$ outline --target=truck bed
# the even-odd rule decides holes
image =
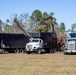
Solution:
[[[16,34],[4,33],[0,33],[0,48],[2,48],[3,43],[5,46],[5,48],[25,48],[27,41],[28,43],[28,38],[23,34]]]
[[[51,32],[37,32],[39,33],[35,32],[37,33],[33,32],[35,33],[29,33],[31,37],[35,38],[39,38],[43,39],[44,43],[44,46],[45,48],[50,47],[48,48],[53,47],[57,47],[57,37],[56,33],[51,33],[53,32],[49,33]]]

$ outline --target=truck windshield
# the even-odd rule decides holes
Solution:
[[[72,41],[76,41],[76,39],[68,39],[68,42]]]
[[[39,40],[35,39],[31,40],[28,42],[39,42]]]

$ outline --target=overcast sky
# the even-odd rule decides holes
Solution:
[[[43,12],[45,12],[45,11],[49,13],[52,12],[54,12],[54,18],[55,16],[59,25],[61,22],[64,22],[66,26],[66,29],[69,29],[70,28],[72,24],[76,23],[76,0],[0,0],[0,19],[4,22],[7,20],[5,19],[9,19],[11,15],[11,14],[15,14],[15,13],[19,15],[23,13],[29,13],[30,16],[32,12],[37,9]]]

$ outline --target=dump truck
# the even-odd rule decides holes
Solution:
[[[66,36],[66,41],[65,39],[66,44],[65,45],[64,54],[66,54],[71,53],[69,54],[74,53],[76,53],[76,32],[70,32],[72,33],[67,33]]]
[[[7,52],[11,53],[12,52],[17,53],[26,52],[25,46],[26,48],[26,43],[28,43],[29,39],[29,34],[27,34],[25,30],[21,27],[20,23],[18,22],[16,18],[15,17],[14,22],[17,23],[18,27],[25,33],[0,33],[0,53],[4,53]]]
[[[0,52],[2,50],[4,53],[5,51],[18,53],[20,52],[24,52],[28,53],[35,52],[38,54],[41,54],[43,52],[49,52],[53,53],[59,50],[59,46],[57,36],[55,30],[54,32],[54,27],[53,18],[50,16],[46,18],[46,20],[45,18],[43,22],[49,19],[52,21],[50,21],[52,32],[33,32],[35,33],[31,32],[32,33],[27,33],[26,29],[25,31],[24,29],[17,19],[18,18],[14,18],[14,24],[15,22],[18,26],[23,32],[23,34],[18,34],[4,33],[0,33]],[[61,45],[61,42],[60,43]]]
[[[64,39],[62,39],[63,35],[62,37],[57,37],[56,33],[54,29],[53,17],[51,16],[50,16],[46,18],[41,22],[44,23],[45,21],[50,19],[50,25],[51,27],[50,28],[51,32],[43,32],[39,31],[41,32],[36,32],[32,33],[31,31],[31,33],[27,33],[27,31],[23,29],[21,24],[18,22],[17,18],[15,18],[14,22],[15,20],[15,22],[22,31],[24,32],[25,36],[27,36],[29,39],[29,43],[26,44],[26,53],[37,52],[35,53],[41,54],[43,52],[48,52],[46,51],[51,52],[53,52],[60,51],[64,49],[64,47],[63,43]],[[49,25],[45,23],[46,26],[49,27]],[[41,24],[43,25],[45,24]],[[59,42],[59,40],[60,40],[60,41]]]
[[[24,34],[20,34],[6,33],[0,33],[0,53],[5,53],[6,52],[13,53],[11,52],[16,53],[18,53],[25,52],[25,48],[26,44],[27,43],[29,39],[27,37],[26,38]]]
[[[37,32],[39,33],[35,32],[37,33],[33,32],[35,33],[29,33],[32,38],[29,39],[29,43],[26,44],[26,53],[28,54],[32,52],[34,52],[38,54],[40,54],[44,52],[48,52],[53,53],[57,51],[57,37],[56,33],[44,32]]]
[[[51,20],[50,23],[52,31],[50,32],[39,32],[29,33],[32,38],[29,39],[29,43],[26,44],[26,52],[27,54],[33,52],[37,52],[35,53],[40,54],[44,52],[48,52],[52,53],[56,52],[58,48],[57,43],[57,36],[54,30],[54,27],[53,20],[52,16],[50,16],[48,17],[42,21],[42,23],[47,20],[50,19]],[[48,24],[44,24],[47,26],[48,28]]]

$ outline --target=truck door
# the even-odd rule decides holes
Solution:
[[[44,45],[43,40],[40,40],[40,46],[43,47]]]

